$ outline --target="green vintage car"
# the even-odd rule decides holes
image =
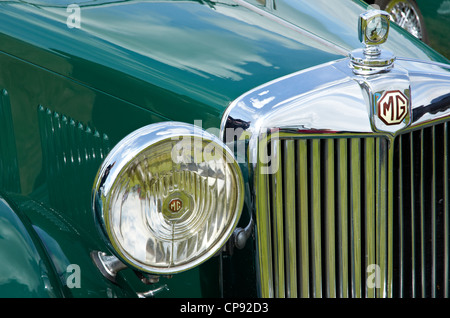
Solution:
[[[369,10],[363,1],[251,0],[39,0],[17,1],[0,1],[0,297],[278,297],[449,297],[449,170],[450,66],[444,57],[390,21],[385,11]]]

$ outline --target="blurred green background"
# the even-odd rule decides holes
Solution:
[[[417,4],[418,4],[423,15],[428,35],[429,42],[428,44],[437,51],[449,59],[450,59],[450,0],[416,0]]]

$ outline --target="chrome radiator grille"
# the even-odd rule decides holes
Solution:
[[[394,170],[394,194],[397,199],[394,203],[394,231],[395,235],[393,248],[394,252],[394,296],[407,297],[449,297],[449,291],[449,193],[448,158],[449,140],[448,135],[449,123],[444,123],[402,135],[395,141]]]
[[[272,156],[278,158],[278,168],[274,174],[260,174],[260,162],[256,173],[257,200],[256,205],[260,288],[262,297],[448,297],[449,273],[448,166],[448,123],[444,123],[406,133],[393,139],[378,135],[362,136],[328,136],[282,135],[281,139],[271,141]]]

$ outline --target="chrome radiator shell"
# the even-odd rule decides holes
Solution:
[[[448,120],[450,116],[450,66],[400,59],[391,73],[368,77],[356,76],[349,71],[348,60],[344,59],[297,73],[259,87],[236,100],[225,113],[221,128],[223,140],[232,147],[246,140],[245,153],[237,153],[246,162],[251,183],[250,205],[254,210],[259,290],[261,297],[448,297],[449,250],[448,245]],[[395,88],[397,78],[403,82],[406,76],[409,83],[411,95],[411,117],[409,125],[398,130],[380,131],[373,125],[372,99],[374,83],[385,83],[389,89]]]

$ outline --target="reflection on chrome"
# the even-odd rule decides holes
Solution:
[[[450,65],[408,59],[398,58],[393,74],[388,73],[366,77],[355,75],[349,67],[349,59],[344,59],[318,66],[289,75],[256,88],[241,96],[230,105],[223,116],[221,126],[221,138],[228,143],[235,142],[231,137],[227,139],[227,128],[235,133],[237,127],[248,140],[265,132],[269,129],[292,130],[310,134],[327,132],[332,133],[355,133],[370,134],[374,133],[371,116],[371,98],[368,94],[372,92],[369,88],[379,82],[384,82],[385,86],[393,89],[398,88],[399,83],[407,82],[411,90],[411,104],[412,112],[411,127],[445,118],[450,115],[450,111],[446,105],[436,110],[436,103],[448,97],[450,93]],[[430,113],[423,110],[430,109]],[[394,130],[393,134],[400,132]]]
[[[449,198],[437,197],[437,193],[448,193],[448,122],[450,118],[450,65],[398,58],[393,68],[387,73],[363,76],[355,74],[349,66],[349,59],[343,59],[298,72],[258,87],[235,100],[222,117],[221,136],[230,148],[245,140],[247,168],[246,174],[251,176],[251,197],[246,204],[255,211],[255,234],[257,238],[257,253],[259,292],[262,297],[376,297],[429,296],[428,291],[434,292],[440,283],[448,296],[449,284],[434,277],[419,289],[403,281],[407,275],[425,275],[424,262],[430,262],[434,272],[450,258],[448,254],[441,255],[434,251],[425,250],[430,242],[442,249],[446,243],[439,239],[449,237],[449,229],[436,226],[439,216],[437,211],[443,206],[448,206]],[[385,107],[398,107],[396,115],[403,111],[407,97],[409,101],[408,115],[398,115],[398,121],[383,123],[376,109],[382,96],[392,97],[392,104]],[[367,264],[376,264],[380,267],[379,288],[371,289],[365,284]],[[279,167],[269,175],[262,170],[271,163],[259,161],[259,151],[265,147],[271,149],[270,154]],[[412,262],[404,257],[412,245],[421,243],[422,251]],[[428,237],[410,226],[415,222],[431,224]],[[229,138],[227,128],[240,128],[240,135]],[[393,263],[400,264],[400,273],[393,271]],[[394,106],[394,97],[402,99]],[[271,132],[277,132],[277,138],[272,138]],[[401,229],[412,229],[409,234]],[[448,208],[444,214],[448,217]]]

